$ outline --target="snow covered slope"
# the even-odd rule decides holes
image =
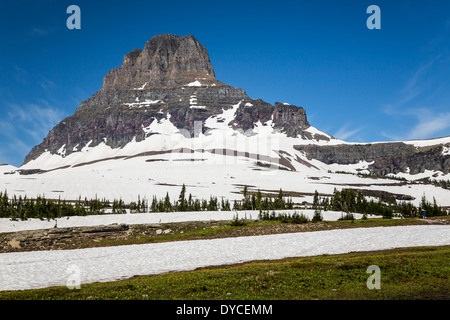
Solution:
[[[264,123],[259,122],[255,124],[255,128],[248,131],[236,130],[229,125],[235,117],[236,110],[243,103],[241,102],[224,111],[220,114],[212,116],[205,120],[204,125],[207,130],[202,134],[202,123],[198,121],[198,127],[193,129],[197,136],[192,137],[187,130],[179,129],[172,123],[170,113],[160,120],[154,119],[149,126],[141,128],[146,135],[145,139],[137,143],[135,139],[122,148],[112,148],[103,142],[94,147],[90,147],[90,141],[78,151],[66,156],[65,145],[60,146],[57,154],[53,154],[48,151],[22,166],[21,170],[37,169],[44,170],[51,170],[69,166],[81,165],[96,161],[102,161],[112,159],[124,159],[144,155],[149,155],[153,152],[159,155],[167,153],[172,160],[184,159],[194,151],[196,156],[200,154],[205,157],[212,153],[221,153],[227,156],[242,158],[251,158],[276,165],[280,165],[290,169],[295,169],[296,164],[295,157],[302,158],[302,154],[294,149],[293,145],[306,144],[340,144],[344,142],[334,138],[312,127],[304,130],[312,134],[313,139],[295,138],[289,137],[275,128],[271,120]],[[280,152],[287,155],[292,161],[282,163]],[[329,140],[314,139],[316,135],[329,137]]]
[[[155,119],[149,126],[141,128],[148,135],[140,142],[133,140],[122,148],[112,148],[104,143],[91,147],[87,144],[78,151],[66,156],[62,145],[58,155],[47,152],[17,169],[15,174],[1,174],[0,190],[7,190],[9,195],[26,195],[31,198],[42,194],[47,198],[72,200],[85,197],[92,198],[121,199],[125,201],[137,201],[138,197],[150,199],[154,196],[163,197],[167,191],[172,199],[177,199],[183,182],[195,198],[223,197],[233,200],[242,198],[241,193],[244,185],[248,185],[250,191],[259,189],[266,192],[276,194],[280,188],[292,194],[296,203],[311,202],[315,190],[324,195],[331,195],[334,189],[347,188],[380,190],[414,197],[417,206],[423,194],[431,200],[434,196],[440,205],[450,206],[450,191],[428,185],[408,185],[392,179],[364,178],[349,174],[339,174],[334,172],[368,173],[368,167],[373,162],[362,161],[352,164],[326,164],[315,159],[309,159],[305,153],[293,147],[301,145],[324,145],[335,146],[348,144],[325,134],[313,127],[306,128],[313,138],[291,137],[273,128],[271,119],[265,123],[257,123],[252,131],[234,130],[230,124],[241,102],[217,115],[209,117],[204,124],[208,129],[203,133],[201,128],[195,128],[196,135],[192,137],[182,130],[176,128],[170,120],[170,114],[159,120]],[[14,166],[2,167],[5,173],[14,172]],[[330,140],[314,138],[326,135]],[[430,171],[426,177],[436,173]]]

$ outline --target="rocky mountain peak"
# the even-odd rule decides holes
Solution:
[[[296,137],[304,139],[312,139],[312,134],[306,131],[309,126],[304,108],[284,103],[277,103],[273,105],[262,100],[249,98],[243,89],[232,87],[216,79],[207,49],[191,35],[185,37],[168,34],[154,36],[146,43],[143,49],[135,49],[125,55],[121,67],[111,70],[104,78],[103,87],[91,97],[81,103],[73,115],[68,117],[55,126],[41,144],[35,146],[25,158],[24,165],[46,152],[66,157],[73,153],[82,151],[85,146],[92,148],[102,143],[113,149],[123,148],[132,141],[139,142],[144,141],[154,133],[149,132],[150,125],[166,119],[179,130],[194,132],[196,124],[201,123],[204,134],[208,129],[208,123],[224,121],[223,114],[227,109],[233,111],[225,126],[246,132],[255,128],[258,123],[269,124],[273,130],[278,130],[290,137]],[[330,139],[316,135],[318,139]]]
[[[111,70],[104,78],[103,85],[104,88],[112,88],[141,87],[144,85],[152,87],[183,85],[201,79],[204,84],[215,80],[214,70],[211,64],[207,49],[202,45],[191,35],[184,37],[170,34],[156,35],[148,41],[143,50],[139,49],[135,49],[125,55],[121,68]]]

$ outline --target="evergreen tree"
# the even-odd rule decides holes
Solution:
[[[208,201],[206,199],[202,199],[201,208],[202,211],[204,211],[208,210]]]
[[[260,208],[258,209],[263,210],[269,210],[269,207],[268,198],[266,197],[260,201]]]
[[[208,206],[208,210],[211,211],[216,211],[218,210],[217,203],[217,198],[211,196],[210,199]]]
[[[201,203],[199,199],[195,199],[193,205],[193,211],[201,211]]]
[[[323,217],[321,211],[322,210],[317,209],[314,211],[314,215],[312,219],[313,222],[323,221]]]
[[[247,186],[244,186],[243,194],[243,198],[244,197],[242,201],[240,210],[251,210],[252,208],[252,202],[250,196],[249,197]]]
[[[186,211],[187,207],[186,198],[185,199],[186,189],[185,184],[183,184],[182,189],[180,193],[179,199],[178,201],[178,205],[177,207],[178,211]]]
[[[247,186],[245,184],[243,192],[244,201],[246,199],[248,194],[247,190]]]
[[[230,204],[228,199],[224,200],[222,197],[221,210],[224,211],[231,211]]]
[[[314,194],[313,201],[313,209],[318,209],[319,207],[319,194],[317,190],[316,189]]]
[[[170,201],[170,197],[169,196],[167,191],[164,201],[163,209],[164,207],[164,212],[171,212],[172,210],[172,205]]]
[[[193,209],[193,201],[191,193],[190,192],[187,204],[187,209],[188,211],[192,211]]]
[[[285,208],[288,209],[293,209],[293,205],[294,205],[291,197],[290,196],[286,202],[285,200]]]
[[[334,193],[332,198],[331,201],[331,210],[336,211],[341,211],[342,209],[341,198],[341,194],[338,190],[334,189]]]
[[[240,200],[239,202],[239,200],[235,200],[233,203],[233,211],[237,211],[241,210]]]
[[[325,197],[323,198],[322,199],[321,206],[323,210],[328,211],[330,207],[329,202],[329,198]]]
[[[285,203],[283,199],[283,192],[281,188],[280,189],[278,195],[278,196],[275,200],[273,205],[274,209],[278,210],[281,209],[285,209]]]
[[[158,202],[156,196],[153,196],[152,202],[151,205],[151,212],[157,212],[158,210]]]
[[[251,196],[251,208],[252,210],[256,209],[256,196],[257,195],[253,194]]]
[[[433,203],[432,212],[432,216],[436,216],[441,215],[440,212],[441,214],[440,210],[441,211],[437,204],[435,197],[433,197]]]
[[[255,209],[260,210],[262,209],[262,195],[260,190],[258,189],[256,196],[255,207]]]

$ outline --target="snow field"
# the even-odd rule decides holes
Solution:
[[[275,196],[280,188],[285,192],[291,191],[296,193],[292,198],[295,203],[311,202],[315,189],[322,195],[332,195],[335,189],[348,188],[385,191],[397,194],[405,194],[415,197],[413,204],[418,206],[423,195],[431,202],[434,196],[439,206],[450,206],[450,191],[429,185],[418,184],[410,185],[399,185],[398,180],[363,178],[348,174],[336,174],[305,167],[295,172],[257,166],[255,159],[208,153],[189,153],[172,153],[126,159],[111,160],[34,175],[0,174],[0,191],[7,191],[10,197],[14,194],[33,198],[44,195],[48,199],[58,199],[75,200],[81,197],[91,199],[96,197],[110,200],[121,199],[126,202],[137,201],[139,196],[151,202],[152,197],[163,198],[168,191],[171,200],[177,199],[180,193],[182,184],[186,183],[187,195],[191,193],[194,198],[207,199],[213,195],[220,201],[223,197],[230,200],[241,200],[243,186],[247,184],[249,191],[272,192]]]
[[[206,266],[241,263],[246,261],[282,259],[288,257],[297,257],[399,248],[417,246],[437,246],[450,244],[450,226],[410,226],[363,228],[284,234],[203,240],[173,242],[71,250],[40,251],[0,254],[0,290],[19,290],[71,284],[75,275],[81,285],[94,282],[105,282],[128,278],[137,275],[147,275],[178,271],[191,270]]]

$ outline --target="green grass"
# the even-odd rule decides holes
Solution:
[[[158,299],[172,300],[181,299],[224,300],[293,299],[297,300],[308,299],[381,299],[385,300],[402,299],[450,299],[449,273],[450,246],[396,249],[383,251],[286,259],[273,261],[252,262],[238,265],[207,268],[186,272],[171,273],[152,276],[143,276],[121,281],[106,283],[83,284],[79,290],[70,290],[65,287],[57,287],[34,290],[0,292],[0,299],[76,299],[101,300],[119,299],[123,300]],[[367,278],[371,275],[365,272],[370,265],[378,265],[381,270],[381,290],[369,290],[366,285]]]

